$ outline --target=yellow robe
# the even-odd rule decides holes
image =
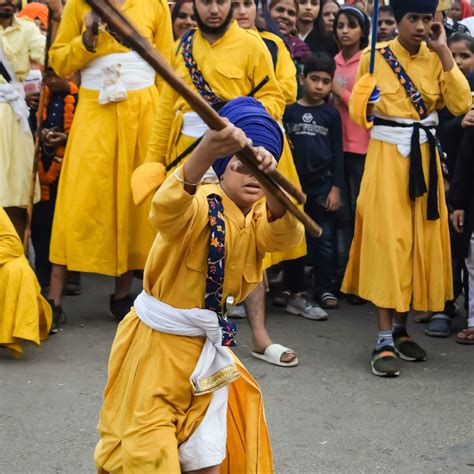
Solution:
[[[164,334],[153,330],[140,321],[133,309],[119,326],[110,357],[108,382],[104,394],[104,401],[99,420],[100,440],[94,454],[99,473],[180,473],[178,446],[189,438],[204,417],[212,395],[193,396],[189,380],[199,357],[205,338],[187,337]],[[217,185],[202,185],[194,195],[188,195],[174,175],[170,175],[154,197],[150,217],[151,221],[159,233],[154,243],[145,268],[144,288],[146,292],[166,303],[179,308],[203,308],[209,237],[208,194],[217,194],[222,197],[226,229],[225,252],[226,259],[223,298],[232,295],[241,302],[262,278],[262,259],[265,252],[281,249],[297,243],[305,235],[302,226],[288,213],[276,221],[268,223],[265,202],[258,202],[246,217]],[[245,370],[237,359],[242,376],[229,386],[227,457],[221,469],[221,473],[258,474],[273,472],[271,449],[263,409],[262,397],[257,384]]]
[[[224,35],[212,45],[203,37],[200,31],[196,30],[193,40],[193,56],[204,77],[216,95],[222,99],[227,101],[240,96],[245,96],[268,75],[269,81],[254,95],[277,121],[283,114],[285,102],[275,77],[269,52],[259,37],[253,32],[242,29],[234,21]],[[156,118],[151,135],[148,149],[147,162],[158,162],[168,165],[196,139],[181,134],[183,114],[192,110],[188,103],[169,86],[165,85],[159,101]],[[174,56],[173,65],[178,75],[190,87],[196,91],[180,50]]]
[[[29,340],[37,345],[47,338],[51,326],[52,316],[51,307],[43,297],[36,277],[25,256],[22,244],[9,218],[4,210],[0,207],[0,346],[7,347],[14,358],[20,358],[23,353],[22,343]]]
[[[128,91],[128,99],[123,102],[98,105],[98,91],[80,88],[78,105],[69,137],[60,179],[52,233],[50,260],[54,263],[65,265],[71,270],[90,272],[118,276],[130,270],[143,268],[155,234],[147,221],[150,199],[137,207],[132,202],[130,180],[133,170],[144,162],[150,130],[154,119],[159,90],[163,80],[157,76],[156,85],[144,89]],[[59,76],[65,77],[85,67],[92,59],[113,53],[129,51],[100,28],[96,53],[88,52],[83,46],[81,36],[84,29],[84,17],[91,9],[84,0],[68,0],[56,39],[50,51],[50,64]],[[165,0],[126,0],[121,9],[147,39],[159,49],[166,59],[170,60],[173,43],[169,9]]]
[[[432,221],[427,220],[427,193],[413,202],[409,199],[408,184],[410,158],[402,156],[395,145],[371,139],[369,145],[356,213],[355,233],[342,289],[344,293],[356,294],[382,308],[393,308],[400,312],[408,312],[411,304],[415,310],[443,311],[446,300],[453,298],[451,260],[448,220],[441,169],[438,156],[438,196],[440,219]],[[439,58],[423,43],[418,54],[414,57],[395,39],[388,44],[419,90],[430,113],[445,106],[455,115],[465,114],[471,107],[471,95],[467,81],[456,65],[450,72],[444,72]],[[382,116],[420,120],[418,115],[404,89],[380,53],[376,55],[375,72],[376,81],[381,93],[381,100],[375,105],[375,113]],[[429,158],[429,147],[427,143],[421,145],[424,176],[428,182]],[[358,77],[368,72],[369,53],[365,52],[362,57]],[[352,95],[350,107],[356,109],[357,94]]]
[[[0,102],[0,207],[24,207],[28,205],[31,187],[34,152],[34,142],[30,130],[24,131],[11,106],[5,102]],[[0,45],[14,72],[16,81],[22,82],[26,79],[31,68],[32,61],[42,64],[44,62],[45,38],[34,23],[27,19],[14,17],[11,26],[4,28],[0,25]],[[34,202],[38,202],[40,198],[40,191],[39,180],[37,180],[35,189]],[[0,84],[7,82],[5,78],[0,74]]]

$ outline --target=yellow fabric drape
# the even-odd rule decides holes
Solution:
[[[30,341],[38,345],[47,338],[51,326],[52,316],[51,307],[41,294],[41,290],[35,275],[24,255],[23,247],[14,227],[4,210],[0,207],[0,346],[4,346],[9,349],[13,357],[20,358],[23,353],[23,342]]]

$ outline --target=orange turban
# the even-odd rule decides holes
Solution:
[[[34,20],[38,18],[45,28],[48,28],[48,7],[43,4],[35,2],[27,4],[18,14],[19,17],[26,16],[32,20]]]

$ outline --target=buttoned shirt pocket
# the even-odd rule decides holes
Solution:
[[[421,85],[421,92],[424,99],[426,105],[429,110],[434,110],[436,104],[441,97],[442,96],[440,84],[436,78],[432,79],[426,78],[422,78]]]

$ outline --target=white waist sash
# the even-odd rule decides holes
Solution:
[[[208,127],[198,114],[195,112],[187,112],[183,114],[183,123],[181,131],[182,134],[195,138],[199,138],[203,136],[208,129]]]
[[[97,58],[89,62],[85,68],[81,70],[81,87],[86,89],[99,91],[99,103],[103,104],[122,101],[127,99],[127,91],[144,89],[155,84],[155,80],[156,74],[153,68],[135,52],[129,52],[125,53],[114,53]]]
[[[391,144],[396,145],[400,153],[405,157],[410,156],[411,146],[411,140],[413,132],[413,128],[409,127],[403,128],[387,126],[388,125],[374,125],[371,130],[371,138]],[[426,118],[417,122],[426,127],[435,127],[439,124],[438,113],[435,111]],[[418,121],[409,119],[389,117],[380,115],[377,115],[377,117],[402,124],[412,125]],[[420,129],[420,144],[426,143],[428,140],[426,130]],[[431,132],[435,135],[435,129]]]
[[[153,329],[164,333],[183,336],[200,337],[205,336],[206,340],[199,359],[190,379],[191,385],[195,395],[200,395],[212,392],[227,385],[239,377],[239,371],[228,349],[222,345],[222,332],[215,312],[203,309],[178,309],[164,303],[142,291],[135,300],[134,305],[135,312],[142,322]]]
[[[0,103],[8,103],[14,112],[19,122],[20,122],[25,133],[29,133],[30,129],[28,120],[29,116],[29,109],[25,100],[25,93],[23,84],[16,82],[11,82],[13,83],[0,84]]]

